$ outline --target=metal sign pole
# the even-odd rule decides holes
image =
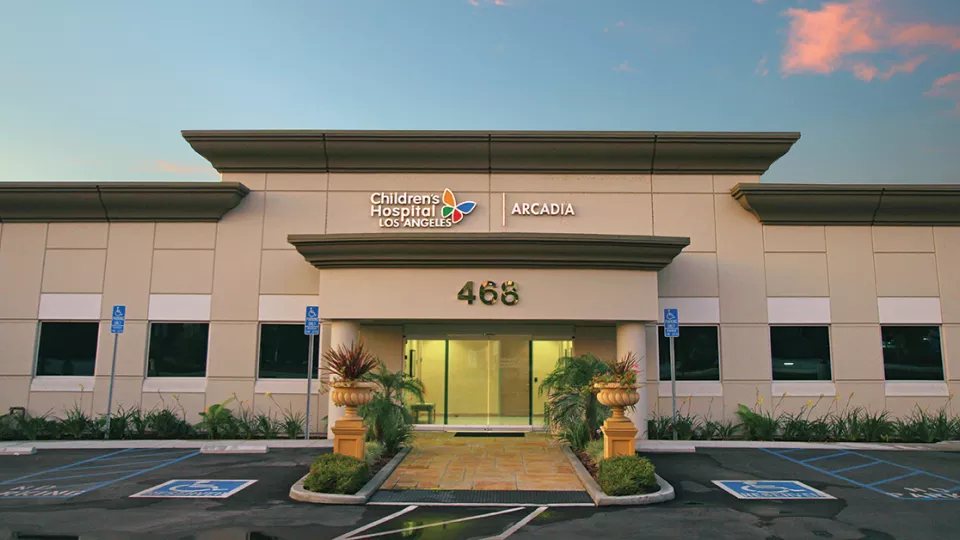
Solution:
[[[112,398],[114,386],[115,374],[115,367],[117,355],[117,350],[119,333],[114,333],[114,338],[110,376],[108,395],[108,400],[105,420],[106,428],[105,438],[110,439],[111,412],[112,408]]]
[[[307,388],[306,411],[304,436],[305,440],[309,440],[310,436],[310,422],[311,400],[311,393],[314,349],[314,335],[309,335],[307,371]]]
[[[670,359],[671,387],[672,411],[672,425],[673,439],[677,440],[678,436],[676,427],[677,421],[676,388],[676,383],[675,354],[674,337],[669,337]]]

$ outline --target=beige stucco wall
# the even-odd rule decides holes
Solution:
[[[83,392],[85,405],[100,413],[105,408],[112,340],[108,327],[110,305],[127,304],[127,331],[119,339],[115,404],[151,406],[176,394],[194,421],[201,409],[235,394],[257,409],[278,411],[263,389],[269,387],[280,406],[303,410],[305,401],[294,385],[262,385],[256,381],[258,324],[265,316],[261,296],[293,307],[315,298],[325,318],[393,319],[361,327],[365,338],[395,370],[402,364],[403,318],[479,320],[566,320],[576,325],[575,352],[615,355],[614,320],[655,321],[664,303],[685,301],[680,319],[720,325],[722,385],[686,385],[690,411],[730,416],[738,403],[754,404],[758,393],[768,403],[777,386],[771,383],[768,304],[772,298],[828,304],[835,384],[828,384],[838,396],[875,409],[907,410],[914,403],[941,403],[947,397],[925,388],[912,395],[890,395],[883,380],[878,298],[939,299],[947,379],[952,390],[960,386],[960,341],[960,253],[960,227],[807,227],[763,226],[728,194],[734,184],[760,181],[758,176],[569,175],[244,173],[223,175],[223,181],[241,181],[253,191],[219,223],[3,223],[0,231],[0,410],[25,405],[36,414],[71,405],[82,398],[79,390],[31,390],[40,294],[100,295],[101,339],[94,383]],[[369,215],[369,196],[372,191],[438,192],[450,187],[460,201],[475,200],[479,206],[457,227],[429,231],[520,231],[689,236],[692,244],[657,276],[642,272],[514,270],[315,270],[285,240],[292,233],[390,232]],[[150,300],[162,294],[208,298],[211,327],[206,384],[192,391],[142,391]],[[466,306],[455,294],[467,279],[513,280],[521,284],[522,302],[517,306]],[[669,397],[659,391],[655,326],[649,323],[646,360],[651,410],[669,411]],[[576,216],[513,216],[502,212],[504,200],[509,210],[514,202],[560,202],[574,205]],[[314,397],[314,429],[326,413],[327,397]],[[783,406],[800,406],[808,397],[800,395]],[[297,309],[290,308],[288,321],[297,323]]]

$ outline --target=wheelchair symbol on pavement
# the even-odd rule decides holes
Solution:
[[[227,498],[254,483],[257,480],[172,480],[130,496],[132,497],[141,498]]]

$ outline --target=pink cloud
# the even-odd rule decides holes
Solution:
[[[941,77],[935,80],[930,89],[924,93],[926,97],[945,98],[956,102],[955,107],[951,111],[952,114],[960,114],[960,72],[956,72]]]
[[[872,64],[859,62],[852,65],[851,70],[856,78],[868,82],[876,77],[882,80],[887,80],[897,73],[911,73],[915,71],[917,67],[928,58],[924,55],[920,55],[909,59],[901,63],[890,66],[886,71],[880,72],[878,68]]]
[[[846,3],[826,2],[817,11],[797,8],[786,9],[785,14],[791,18],[786,48],[781,59],[781,70],[784,75],[803,73],[827,74],[840,70],[852,71],[855,77],[868,81],[874,78],[887,79],[894,74],[912,72],[926,59],[926,55],[913,57],[882,72],[871,62],[866,61],[863,57],[885,52],[904,53],[921,48],[945,48],[951,50],[960,50],[960,26],[936,26],[928,23],[895,21],[880,8],[876,0],[852,0]]]
[[[630,66],[629,65],[627,61],[624,62],[612,68],[614,70],[612,71],[621,72],[630,72],[634,71],[634,68]]]
[[[467,0],[468,3],[474,6],[480,6],[482,2],[488,4],[492,4],[498,6],[507,6],[509,5],[506,0]]]
[[[926,91],[924,95],[931,96],[947,96],[951,95],[955,92],[960,92],[960,78],[960,72],[956,72],[939,78],[934,81],[930,90]]]
[[[154,160],[139,168],[137,170],[166,173],[170,174],[189,175],[205,174],[209,175],[216,172],[209,166],[204,166],[188,164],[182,164],[159,160]]]
[[[765,76],[770,72],[766,65],[767,61],[767,56],[765,53],[761,58],[754,72],[758,74],[762,77]]]

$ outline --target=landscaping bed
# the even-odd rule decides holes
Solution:
[[[598,506],[619,505],[645,505],[668,501],[675,499],[675,492],[672,486],[656,473],[654,467],[647,459],[637,455],[620,456],[606,460],[602,459],[602,441],[593,441],[600,442],[600,456],[595,458],[596,446],[577,451],[565,445],[563,449],[588,493]]]
[[[310,472],[292,486],[289,494],[292,499],[298,501],[325,504],[364,504],[395,470],[409,451],[409,447],[405,447],[391,458],[384,457],[370,458],[366,460],[365,472],[359,472],[358,467],[360,460],[332,453],[319,456],[311,466]],[[314,491],[317,489],[325,489],[328,491]]]

